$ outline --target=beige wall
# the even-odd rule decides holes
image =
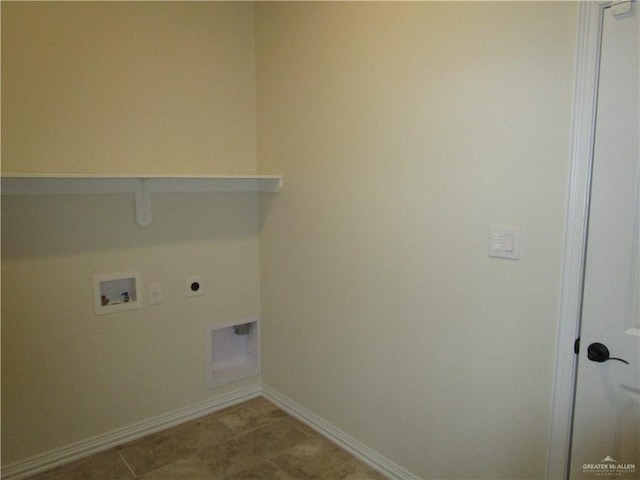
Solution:
[[[154,222],[145,230],[134,224],[132,199],[129,195],[19,196],[2,198],[2,458],[4,465],[213,398],[227,390],[206,388],[206,327],[260,312],[256,193],[214,193],[210,194],[164,194],[154,196]],[[94,316],[92,274],[135,271],[142,273],[142,310]],[[186,298],[184,292],[186,277],[200,274],[205,275],[206,295]],[[148,306],[148,284],[162,284],[163,304]]]
[[[256,193],[153,194],[153,224],[144,230],[135,224],[133,195],[4,196],[2,203],[2,466],[213,398],[237,387],[206,388],[205,327],[260,312],[257,201]],[[194,3],[2,3],[2,172],[77,173],[197,173],[250,174],[256,171],[255,136],[254,12],[252,4]],[[141,271],[143,310],[94,316],[92,274]],[[200,274],[205,275],[206,296],[185,298],[185,277]],[[161,283],[164,304],[148,306],[148,284]],[[244,382],[257,385],[259,376]]]
[[[578,5],[574,3],[258,3],[256,9],[259,168],[284,174],[287,186],[276,199],[264,203],[261,234],[261,280],[264,327],[264,382],[421,478],[543,478],[545,469],[568,176],[572,90]],[[522,229],[522,257],[518,262],[487,258],[489,225],[519,225]]]
[[[256,169],[254,21],[252,3],[198,2],[2,2],[2,167],[4,172],[49,173],[254,174]]]

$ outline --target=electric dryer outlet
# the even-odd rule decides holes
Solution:
[[[203,275],[199,275],[195,276],[187,277],[185,281],[185,295],[188,297],[195,296],[204,295],[205,291],[204,279]]]

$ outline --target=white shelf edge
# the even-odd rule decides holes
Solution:
[[[277,192],[283,187],[283,177],[279,175],[161,175],[140,174],[61,174],[1,173],[0,177],[2,181],[2,194],[49,194],[72,193],[133,193],[132,186],[139,182],[148,182],[153,192],[231,191],[254,191]]]
[[[0,176],[4,178],[58,178],[81,179],[89,178],[92,179],[110,179],[117,178],[140,179],[153,179],[157,178],[170,179],[174,178],[195,179],[250,179],[259,178],[272,179],[281,178],[281,175],[243,175],[195,174],[146,174],[142,173],[124,174],[113,174],[67,173],[38,173],[16,172],[2,172]]]
[[[3,173],[0,176],[2,184],[1,193],[5,195],[73,194],[131,193],[135,195],[136,223],[143,227],[149,226],[152,220],[151,193],[184,192],[267,192],[278,193],[283,186],[283,179],[281,175],[189,175],[103,174],[49,174]]]

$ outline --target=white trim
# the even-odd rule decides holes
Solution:
[[[587,221],[597,95],[602,14],[606,6],[593,2],[583,2],[580,7],[571,157],[572,163],[565,243],[560,316],[557,336],[555,377],[553,391],[549,446],[547,458],[547,478],[567,478],[570,452],[576,360],[572,345],[579,334],[579,318],[580,314]]]
[[[2,467],[1,478],[8,480],[18,480],[114,447],[130,441],[188,421],[230,406],[243,402],[261,395],[261,385],[257,383],[200,403],[196,404],[162,415],[79,442],[18,462]]]
[[[329,439],[354,456],[390,479],[407,480],[420,480],[416,476],[400,467],[328,422],[267,385],[263,384],[263,396],[291,415]]]

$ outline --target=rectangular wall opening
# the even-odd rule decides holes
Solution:
[[[94,302],[95,314],[99,315],[126,310],[141,308],[142,303],[139,297],[141,276],[139,272],[126,272],[128,273],[94,274]]]
[[[254,316],[235,320],[223,326],[209,327],[207,336],[208,358],[207,378],[209,387],[217,386],[257,375],[261,372],[259,319]]]

